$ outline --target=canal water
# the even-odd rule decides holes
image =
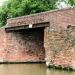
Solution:
[[[70,71],[58,70],[54,69],[50,68],[52,69],[47,68],[45,64],[1,64],[0,67],[0,75],[75,75],[75,71]]]

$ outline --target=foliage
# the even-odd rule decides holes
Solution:
[[[68,2],[71,6],[75,6],[75,0],[68,0]]]
[[[56,8],[56,5],[55,5],[58,0],[9,0],[7,1],[6,1],[0,9],[0,26],[1,26],[5,25],[8,18],[11,18],[20,16],[29,15],[30,14],[42,12],[54,9]]]

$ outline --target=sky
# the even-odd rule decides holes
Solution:
[[[56,3],[58,8],[60,9],[64,8],[71,7],[68,3],[68,0],[60,0]]]
[[[7,0],[0,0],[0,6],[2,6],[3,2]]]

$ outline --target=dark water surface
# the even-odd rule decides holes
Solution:
[[[59,70],[53,69],[49,69],[44,65],[46,64],[1,64],[0,67],[0,75],[75,75],[75,71],[69,71]]]

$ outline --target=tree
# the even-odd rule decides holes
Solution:
[[[71,6],[75,6],[75,0],[68,0],[68,2]]]

